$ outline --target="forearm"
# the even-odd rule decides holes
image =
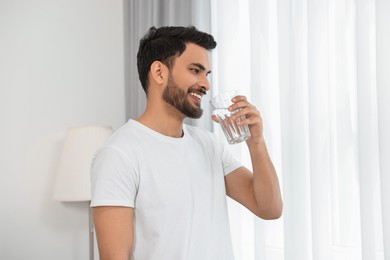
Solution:
[[[253,189],[256,202],[258,209],[261,213],[262,217],[266,219],[270,219],[279,218],[282,212],[283,205],[281,195],[279,183],[277,175],[274,167],[267,150],[266,144],[263,138],[261,138],[255,143],[247,143],[250,153],[252,165],[253,173]]]

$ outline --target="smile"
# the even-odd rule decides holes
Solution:
[[[199,101],[200,101],[202,97],[203,96],[199,94],[194,92],[193,92],[188,93],[192,96],[196,97]]]

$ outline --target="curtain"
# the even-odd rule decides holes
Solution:
[[[281,219],[272,221],[259,220],[241,206],[229,199],[229,209],[234,249],[237,260],[263,259],[276,260],[358,260],[390,260],[390,70],[390,0],[152,0],[126,0],[125,5],[125,34],[126,106],[128,118],[137,118],[145,107],[145,95],[138,81],[136,65],[136,55],[139,39],[151,25],[193,25],[215,36],[219,46],[212,52],[212,91],[206,97],[227,89],[236,89],[248,96],[249,100],[259,108],[264,121],[264,131],[269,151],[280,178],[284,202],[284,211]],[[205,113],[201,120],[188,120],[190,124],[199,125],[215,132],[223,139],[220,129],[209,121],[210,110],[207,99],[204,105]],[[240,144],[228,147],[250,168],[250,161],[246,147]]]
[[[270,153],[280,178],[284,201],[283,218],[275,221],[263,221],[253,218],[243,209],[235,205],[231,206],[234,245],[237,259],[270,259],[301,260],[314,259],[357,260],[390,259],[390,138],[390,70],[390,17],[390,1],[378,0],[217,0],[211,2],[212,32],[219,44],[213,55],[213,81],[214,91],[235,88],[246,94],[261,112],[265,127],[264,131]],[[247,162],[248,156],[245,146],[232,148]]]

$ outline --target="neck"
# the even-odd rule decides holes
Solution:
[[[169,105],[165,107],[161,108],[153,107],[148,103],[145,112],[136,120],[139,122],[153,130],[162,134],[168,136],[176,138],[181,138],[183,135],[183,124],[184,116],[179,112]]]

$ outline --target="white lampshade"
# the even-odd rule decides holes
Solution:
[[[105,143],[108,138],[112,133],[112,127],[96,126],[89,126],[87,127],[73,127],[68,129],[65,138],[61,155],[54,189],[53,198],[54,200],[63,201],[87,201],[91,200],[90,165],[94,154],[101,145]]]

